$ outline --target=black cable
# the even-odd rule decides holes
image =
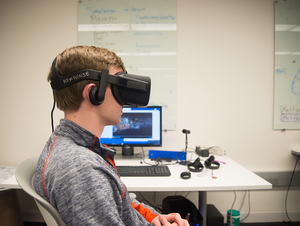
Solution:
[[[135,158],[142,158],[143,160],[144,156],[143,152],[140,152],[135,154]],[[142,150],[143,150],[143,149],[141,146]]]
[[[156,201],[156,192],[154,192],[153,196],[153,200],[155,208],[156,209],[162,211],[161,207],[160,209],[159,206]]]
[[[51,120],[52,134],[54,131],[54,121],[53,123],[54,119],[53,121],[53,115],[55,107],[55,103],[54,92],[53,93],[53,106],[51,112]]]
[[[145,153],[143,148],[141,145],[142,153],[142,159],[143,163],[147,164],[145,165],[150,165],[150,166],[154,164],[147,163],[145,160]],[[157,163],[156,165],[158,165]]]
[[[186,151],[181,151],[176,154],[176,159],[178,163],[179,159],[178,155],[181,153],[185,152]]]
[[[143,202],[147,202],[148,205],[152,206],[152,203],[145,198],[142,194],[140,191],[139,193],[142,198],[142,200],[138,201],[142,203]]]
[[[141,192],[139,192],[139,194],[142,198],[143,199],[138,202],[143,203],[144,203],[150,206],[156,210],[157,212],[161,213],[162,211],[162,209],[158,206],[160,205],[156,205],[156,200],[154,204],[152,203],[143,196]]]
[[[189,191],[186,195],[185,197],[184,195],[185,198],[189,195],[191,191]]]
[[[156,165],[161,166],[174,165],[178,163],[179,162],[169,163],[164,163],[161,161],[165,160],[159,157],[155,159],[155,164],[153,164],[146,162],[145,157],[146,159],[145,154],[145,152],[142,146],[141,145],[142,153],[141,151],[142,155],[142,162],[146,164],[147,165],[154,166],[158,166]],[[137,158],[137,155],[141,154],[139,153],[135,155]]]
[[[292,173],[291,179],[287,190],[286,198],[285,203],[285,207],[286,215],[290,223],[293,223],[290,218],[288,214],[287,207],[287,201],[289,192],[292,182],[295,171],[300,155],[299,154],[295,164],[294,169]]]

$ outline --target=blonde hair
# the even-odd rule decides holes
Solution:
[[[109,70],[115,67],[120,67],[124,71],[126,71],[123,63],[120,57],[118,57],[115,53],[104,48],[91,46],[77,46],[65,50],[57,56],[56,66],[58,73],[62,76],[66,76],[77,71],[85,69],[91,69],[99,71],[103,69]],[[78,110],[80,106],[83,99],[82,92],[86,85],[92,83],[99,85],[99,82],[89,80],[85,80],[76,83],[70,86],[54,91],[54,97],[58,108],[63,111],[74,111]],[[52,72],[50,69],[47,79],[48,82],[52,80]]]

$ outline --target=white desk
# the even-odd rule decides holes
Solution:
[[[213,174],[216,179],[213,179],[211,175],[211,170],[208,170],[205,175],[203,172],[199,173],[193,173],[190,179],[185,180],[180,178],[181,172],[186,171],[188,167],[178,164],[169,166],[171,173],[171,177],[139,177],[138,179],[135,177],[122,177],[122,180],[127,187],[129,191],[133,192],[148,191],[146,192],[173,191],[198,191],[199,195],[199,209],[203,217],[203,225],[206,226],[206,219],[207,211],[206,207],[207,201],[207,191],[218,191],[241,190],[253,190],[272,189],[272,185],[268,182],[226,156],[215,156],[216,160],[225,162],[226,164],[220,163],[220,169],[214,170]],[[1,187],[8,188],[20,188],[14,176],[1,183]],[[116,165],[141,165],[139,160],[121,159],[123,160],[116,160]]]
[[[207,191],[219,191],[242,190],[251,190],[272,189],[272,185],[268,182],[226,156],[215,156],[216,160],[224,162],[227,164],[220,163],[220,168],[213,171],[213,175],[216,179],[212,178],[211,170],[207,170],[207,172],[195,173],[191,173],[191,178],[185,180],[180,178],[181,172],[186,171],[188,166],[178,165],[168,165],[171,172],[171,177],[140,177],[138,180],[134,177],[122,177],[122,180],[127,187],[129,191],[151,191],[155,192],[160,191],[198,191],[199,195],[199,209],[203,217],[203,225],[206,226],[206,219],[207,211],[206,207],[207,203]],[[116,160],[116,165],[138,164],[138,161],[130,160]]]

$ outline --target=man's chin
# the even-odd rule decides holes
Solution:
[[[118,125],[120,123],[120,119],[119,121],[114,122],[109,125]]]

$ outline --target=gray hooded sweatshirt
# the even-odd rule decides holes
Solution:
[[[135,199],[131,199],[126,187],[120,178],[114,163],[114,158],[115,152],[101,144],[98,137],[71,121],[62,118],[59,124],[45,145],[38,162],[35,178],[35,186],[37,193],[57,209],[65,223],[68,225],[103,225],[108,226],[119,225],[117,226],[126,225],[130,226],[141,225],[151,225],[150,223],[159,213],[152,208],[139,202]]]

